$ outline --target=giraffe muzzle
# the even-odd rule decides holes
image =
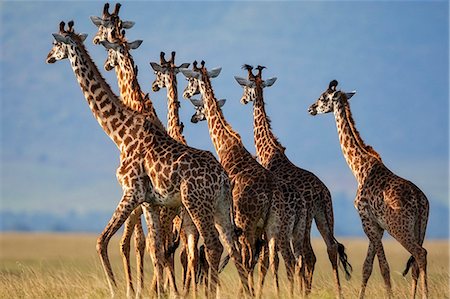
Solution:
[[[309,114],[313,116],[317,115],[316,105],[311,105],[313,106],[310,106],[308,110]]]

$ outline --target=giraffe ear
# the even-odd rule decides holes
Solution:
[[[80,33],[82,34],[79,34],[79,37],[82,42],[84,42],[86,39],[88,35],[89,34],[84,33]]]
[[[179,69],[184,68],[188,68],[190,64],[191,63],[184,63],[182,64],[178,67]]]
[[[95,16],[90,16],[90,18],[94,25],[98,27],[101,25],[103,25],[103,21],[102,18]]]
[[[107,50],[112,49],[116,50],[118,48],[119,44],[115,43],[110,43],[109,41],[103,40],[105,41],[101,41],[100,44],[104,46]]]
[[[347,98],[348,99],[352,98],[354,94],[355,95],[356,94],[356,90],[346,93],[345,94]]]
[[[225,104],[226,100],[227,99],[221,99],[217,101],[218,106],[221,107]]]
[[[128,43],[129,48],[132,49],[136,49],[142,44],[143,40],[137,40],[135,41],[134,41],[130,43]]]
[[[220,67],[216,68],[215,68],[209,71],[208,72],[208,77],[213,78],[217,77],[220,73],[222,68]]]
[[[263,81],[263,87],[269,87],[273,85],[277,79],[278,78],[274,77]]]
[[[121,27],[124,29],[129,29],[133,27],[135,23],[136,22],[130,21],[122,21]]]
[[[158,64],[155,62],[150,62],[150,64],[153,70],[157,72],[162,72],[162,67]]]
[[[190,98],[191,103],[196,107],[202,107],[204,103],[203,104],[203,100],[202,98],[198,99]]]
[[[69,43],[69,39],[66,37],[58,33],[54,33],[52,34],[54,38],[57,42],[61,42],[62,43],[67,44]]]
[[[201,74],[192,70],[190,70],[186,68],[180,68],[180,70],[185,77],[189,78],[193,78],[198,79],[200,75]]]
[[[178,74],[180,71],[180,69],[187,69],[189,67],[190,63],[185,63],[181,64],[179,67],[175,67],[174,72],[176,74]]]
[[[243,87],[252,87],[253,83],[253,82],[241,77],[235,76],[234,77],[235,79],[238,83],[239,84]]]

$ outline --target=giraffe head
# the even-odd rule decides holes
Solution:
[[[169,84],[172,75],[175,76],[179,73],[181,68],[188,68],[190,64],[188,63],[184,63],[177,67],[175,64],[175,58],[176,52],[172,51],[170,60],[166,61],[164,52],[160,52],[160,64],[154,62],[150,62],[150,64],[155,73],[156,77],[152,85],[152,89],[154,92],[158,91],[162,88],[166,88]]]
[[[116,3],[113,13],[109,13],[109,3],[105,3],[103,11],[102,17],[92,16],[90,17],[92,22],[98,27],[98,31],[93,40],[93,44],[99,44],[103,41],[115,42],[119,39],[123,38],[122,33],[125,32],[121,29],[128,29],[133,28],[134,22],[130,21],[122,21],[118,15],[121,5],[120,3]]]
[[[258,70],[258,74],[254,75],[252,71],[253,70],[253,66],[247,64],[243,64],[242,68],[248,70],[248,80],[237,76],[234,77],[238,83],[244,88],[244,92],[242,97],[240,101],[242,104],[246,104],[255,100],[257,96],[258,91],[262,91],[263,88],[272,86],[275,82],[277,78],[273,77],[266,80],[262,80],[262,70],[266,67],[258,65],[256,69]]]
[[[52,33],[55,40],[53,43],[53,46],[47,56],[46,62],[51,63],[68,58],[69,48],[76,46],[76,41],[83,42],[86,38],[88,34],[76,34],[73,29],[74,22],[72,21],[68,22],[68,28],[69,29],[65,30],[65,23],[62,21],[59,26],[59,33]]]
[[[193,105],[195,109],[195,113],[192,115],[191,120],[192,123],[199,123],[197,122],[202,121],[206,120],[205,108],[203,99],[201,97],[199,100],[192,98],[190,98],[190,100]],[[227,99],[222,99],[217,101],[219,107],[221,107],[225,104],[226,100]]]
[[[120,61],[123,61],[125,55],[128,55],[128,51],[132,49],[137,49],[141,44],[143,40],[138,40],[131,42],[123,42],[111,43],[107,41],[101,41],[101,44],[106,48],[108,52],[108,56],[104,64],[105,70],[109,71],[120,64]]]
[[[312,115],[328,113],[334,111],[334,110],[338,103],[342,102],[343,100],[347,100],[351,98],[357,91],[354,91],[347,93],[341,91],[336,89],[339,81],[333,80],[329,84],[328,89],[322,93],[318,100],[309,107],[308,112]]]
[[[200,87],[202,76],[206,76],[209,78],[214,78],[219,75],[221,71],[221,67],[212,69],[211,71],[207,71],[205,67],[205,62],[203,61],[201,62],[201,66],[199,69],[197,61],[194,61],[192,70],[185,68],[180,69],[180,70],[186,78],[188,80],[188,84],[185,89],[183,93],[183,98],[189,99],[193,96],[200,93]]]

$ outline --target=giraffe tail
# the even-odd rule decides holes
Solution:
[[[409,270],[414,262],[415,260],[413,256],[410,256],[410,257],[407,262],[406,265],[405,269],[402,273],[403,276],[406,276],[408,274]]]
[[[344,245],[340,243],[335,239],[336,244],[337,242],[338,250],[339,260],[345,273],[346,280],[349,280],[351,277],[351,273],[353,270],[351,265],[348,261],[348,258],[346,252],[345,254],[345,249]]]
[[[198,284],[203,282],[203,278],[208,271],[208,267],[207,266],[208,264],[206,258],[205,250],[205,246],[203,245],[201,245],[199,249],[198,265],[198,269],[196,275],[196,283]]]

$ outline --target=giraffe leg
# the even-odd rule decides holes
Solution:
[[[120,251],[122,258],[124,268],[127,287],[126,294],[127,298],[131,298],[134,294],[134,289],[132,281],[132,277],[130,263],[130,243],[131,237],[133,233],[135,222],[132,215],[133,215],[134,211],[126,221],[124,227],[122,238],[120,242]]]
[[[233,260],[239,276],[245,295],[253,295],[253,287],[247,283],[247,278],[248,269],[247,271],[244,261],[239,254],[238,250],[235,245],[237,243],[235,229],[232,222],[232,217],[235,217],[231,212],[232,198],[228,190],[224,190],[216,207],[214,218],[215,226],[218,232],[228,254]],[[245,238],[243,233],[239,238],[241,241],[241,237]]]
[[[410,252],[414,259],[413,268],[415,264],[419,270],[419,274],[421,282],[422,298],[428,298],[427,269],[426,271],[427,263],[427,250],[418,243],[417,239],[414,234],[412,227],[409,231],[404,229],[397,231],[389,232],[408,252]]]
[[[296,217],[297,221],[293,228],[293,238],[292,243],[295,260],[295,284],[299,286],[300,293],[303,294],[305,288],[304,287],[305,278],[304,275],[304,249],[306,229],[306,223],[308,220],[307,213],[308,215],[308,210],[304,207],[298,209]]]
[[[364,298],[365,294],[365,290],[367,285],[368,279],[369,279],[372,272],[374,259],[376,253],[374,244],[370,241],[368,248],[367,254],[363,265],[362,278],[362,284],[360,289],[359,296],[360,299]]]
[[[392,293],[391,289],[389,269],[386,259],[384,255],[384,250],[381,241],[383,234],[384,230],[371,218],[371,212],[367,209],[367,205],[364,201],[359,201],[357,206],[358,210],[362,223],[363,229],[369,240],[369,245],[367,255],[363,265],[363,274],[362,283],[360,291],[359,298],[364,298],[365,291],[367,284],[368,280],[371,276],[375,254],[377,254],[379,260],[380,268],[385,284],[388,297],[390,297]]]
[[[418,266],[416,262],[414,262],[412,266],[412,273],[411,271],[412,277],[411,294],[411,298],[414,299],[415,299],[416,292],[417,288],[417,284],[419,276],[419,270]]]
[[[157,298],[161,298],[163,291],[163,274],[164,256],[162,242],[158,232],[160,231],[160,214],[159,207],[154,206],[145,204],[142,207],[147,225],[148,229],[147,244],[147,248],[151,256],[154,268],[152,290],[157,297]]]
[[[131,237],[133,233],[135,226],[137,222],[137,207],[130,215],[130,217],[126,220],[123,233],[122,238],[120,242],[120,252],[122,256],[123,264],[125,272],[126,282],[127,286],[126,295],[127,293],[127,298],[131,298],[135,292],[133,287],[131,270],[130,265],[130,247]]]
[[[304,257],[302,265],[303,269],[304,277],[305,280],[304,285],[304,292],[307,297],[310,294],[312,286],[312,282],[315,265],[317,259],[311,245],[311,236],[310,236],[312,221],[307,221],[304,239]]]
[[[197,288],[195,280],[198,266],[199,259],[198,258],[198,251],[197,247],[198,239],[198,233],[194,223],[192,221],[187,213],[186,213],[183,220],[185,232],[187,240],[187,266],[185,283],[184,288],[185,292],[184,296],[187,296],[189,293],[192,284],[193,293],[194,298],[197,293]]]
[[[142,294],[143,287],[144,281],[144,257],[146,245],[145,240],[145,236],[141,221],[142,209],[141,207],[138,207],[139,211],[138,210],[139,215],[135,227],[135,238],[134,238],[136,258],[137,272],[137,277],[136,298],[141,298]]]
[[[111,238],[123,224],[138,204],[140,198],[144,198],[144,193],[130,188],[125,192],[121,200],[112,217],[103,231],[97,240],[97,251],[99,255],[107,278],[110,291],[112,296],[114,296],[114,289],[116,286],[114,276],[109,259],[107,247],[109,242]]]
[[[332,267],[335,282],[336,296],[338,298],[342,298],[342,291],[340,283],[338,267],[338,245],[334,238],[333,231],[333,221],[332,216],[327,222],[326,216],[323,211],[319,211],[315,217],[315,221],[318,229],[322,237],[325,242],[327,249],[328,256]]]
[[[278,231],[277,227],[273,227],[276,225],[270,224],[269,224],[267,228],[266,229],[266,234],[268,241],[269,263],[269,265],[273,274],[274,278],[274,282],[276,291],[276,296],[279,297],[279,292],[278,269],[278,265],[276,265],[280,262],[278,260],[277,241],[277,235]],[[270,218],[272,217],[273,213],[269,218],[269,223],[272,223],[271,222]]]
[[[264,244],[260,254],[260,255],[258,267],[259,276],[258,283],[258,287],[256,293],[256,298],[260,299],[262,295],[262,292],[265,279],[268,270],[269,264],[268,250],[268,246]]]
[[[201,198],[201,195],[195,190],[189,190],[191,187],[197,185],[191,182],[187,182],[182,184],[181,188],[181,198],[182,202],[190,216],[204,242],[206,260],[208,261],[209,269],[209,285],[207,289],[208,292],[206,297],[216,297],[217,293],[218,279],[218,269],[222,252],[223,252],[223,247],[219,239],[219,235],[215,227],[213,209],[213,201],[208,198]]]

